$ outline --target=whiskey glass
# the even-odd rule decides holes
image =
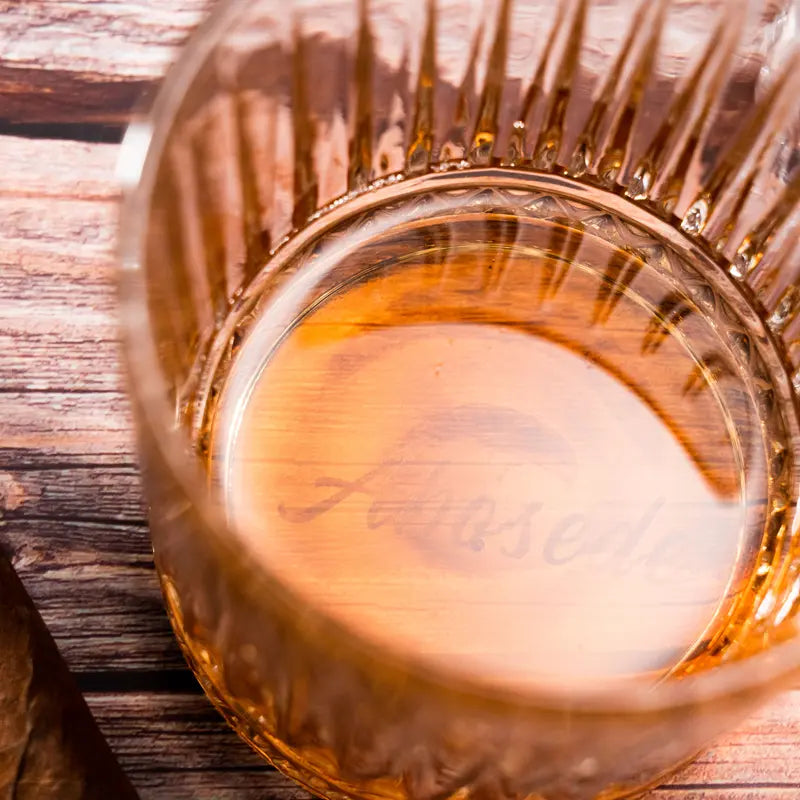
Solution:
[[[120,302],[156,560],[168,612],[188,661],[208,695],[238,733],[271,762],[317,795],[329,798],[607,800],[640,794],[794,679],[800,666],[797,393],[800,389],[798,4],[789,0],[323,0],[231,0],[220,3],[172,68],[150,113],[132,123],[123,146]]]

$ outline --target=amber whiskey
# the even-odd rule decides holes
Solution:
[[[733,353],[670,260],[650,257],[659,242],[620,241],[621,223],[599,213],[575,225],[533,197],[476,191],[429,194],[365,213],[321,234],[260,281],[245,314],[228,325],[226,358],[219,361],[204,419],[210,480],[230,521],[246,533],[260,559],[298,594],[367,639],[432,666],[495,683],[548,685],[658,678],[679,673],[708,653],[741,610],[763,533],[763,466],[756,442],[758,421]]]

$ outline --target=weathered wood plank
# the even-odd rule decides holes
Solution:
[[[177,51],[211,4],[210,0],[161,0],[158,4],[141,0],[99,0],[89,3],[78,0],[38,0],[34,3],[11,0],[0,4],[0,120],[11,123],[64,122],[71,124],[82,121],[118,124],[124,122],[137,99],[161,77]]]
[[[71,391],[77,388],[95,391],[122,391],[124,386],[119,356],[118,323],[114,309],[113,275],[110,266],[104,261],[88,258],[76,258],[43,252],[9,251],[9,243],[0,241],[0,391]]]
[[[50,629],[71,669],[75,671],[184,669],[185,665],[168,624],[153,566],[149,539],[145,525],[39,518],[6,520],[0,536],[3,546],[13,554],[12,562]]]
[[[122,695],[88,695],[89,703],[120,759],[145,798],[158,800],[206,797],[239,798],[289,797],[295,800],[308,797],[288,780],[262,766],[258,757],[242,744],[217,716],[204,697],[198,695],[138,694]],[[653,800],[783,800],[800,797],[800,750],[795,746],[800,719],[800,691],[793,691],[773,702],[736,732],[723,738],[694,765],[681,772],[671,782],[653,793]],[[757,774],[741,768],[734,772],[737,761],[743,764],[762,764]],[[774,750],[777,725],[786,748]]]
[[[9,355],[0,362],[0,391],[30,392],[39,391],[70,392],[78,388],[99,392],[122,392],[126,383],[113,353],[117,346],[114,330],[100,322],[93,331],[86,330],[89,326],[64,325],[63,336],[43,328],[42,321],[34,317],[21,315],[17,319],[0,321],[0,350],[6,350]],[[52,353],[63,352],[67,346],[71,349],[63,361],[53,359]]]
[[[117,198],[118,190],[112,178],[118,152],[118,145],[102,144],[88,144],[77,142],[50,140],[45,142],[12,136],[1,136],[0,141],[0,158],[3,168],[0,172],[0,196],[29,196],[39,198],[60,198],[91,200]]]
[[[112,204],[77,198],[63,198],[53,201],[52,206],[36,197],[17,197],[1,196],[0,201],[0,211],[4,243],[16,243],[23,255],[32,252],[64,256],[77,255],[84,259],[88,256],[102,256],[108,259],[114,248],[116,237],[116,209]]]
[[[134,524],[109,521],[50,519],[44,516],[36,516],[31,518],[6,520],[3,533],[5,540],[15,546],[15,567],[45,578],[77,582],[82,578],[93,579],[106,566],[116,569],[149,567],[151,560],[150,544],[144,523]]]
[[[146,516],[146,509],[142,494],[141,480],[137,466],[121,464],[109,466],[101,470],[94,467],[77,466],[69,467],[47,466],[40,469],[20,470],[13,475],[0,472],[0,497],[14,497],[13,502],[6,506],[3,515],[6,521],[46,519],[70,521],[107,522],[143,524]]]
[[[204,770],[200,772],[181,773],[179,777],[174,773],[151,773],[133,775],[142,800],[270,800],[274,798],[282,800],[308,800],[312,796],[278,772],[255,772],[248,770]]]
[[[0,334],[0,391],[57,389],[123,390],[118,352],[118,324],[115,311],[114,260],[117,189],[112,177],[117,147],[66,142],[32,142],[15,137],[0,137]]]
[[[74,458],[77,464],[82,460],[106,461],[129,464],[136,460],[128,400],[124,394],[116,391],[93,392],[76,385],[72,391],[50,392],[9,391],[2,394],[3,414],[0,418],[0,469],[9,468],[20,451],[26,451],[26,462],[46,466],[53,458],[58,462]]]
[[[119,351],[113,264],[117,191],[112,177],[117,147],[0,137],[0,401],[3,411],[0,420],[0,543],[13,553],[15,566],[53,633],[71,668],[77,671],[183,669],[183,662],[166,620],[153,567]]]
[[[207,769],[268,769],[266,763],[236,736],[202,694],[136,693],[122,694],[87,694],[87,700],[99,724],[104,728],[111,743],[126,769],[131,772],[176,770],[180,772]]]

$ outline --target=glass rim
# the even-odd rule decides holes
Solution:
[[[231,573],[241,571],[257,579],[263,604],[302,612],[303,628],[314,632],[321,649],[328,643],[344,647],[355,662],[429,693],[446,694],[463,701],[485,705],[510,714],[530,710],[595,714],[647,714],[702,704],[738,694],[767,692],[767,687],[781,689],[800,668],[800,634],[742,659],[721,663],[709,669],[687,675],[678,680],[618,685],[601,683],[590,687],[511,687],[470,678],[381,645],[334,619],[323,609],[304,601],[262,560],[243,557],[250,546],[247,538],[223,520],[208,499],[198,467],[186,456],[184,433],[176,429],[151,330],[142,266],[142,247],[147,235],[149,203],[166,142],[182,100],[213,49],[248,6],[248,0],[221,0],[189,39],[165,77],[148,109],[135,114],[125,133],[117,160],[117,180],[122,191],[117,246],[117,278],[123,353],[130,394],[138,401],[137,427],[146,426],[166,468],[183,491],[216,544],[228,557],[216,566]],[[685,247],[696,244],[668,223],[641,209],[651,226],[662,231]],[[521,175],[538,175],[552,179],[558,176],[520,170]],[[620,197],[619,204],[628,211],[636,205]]]

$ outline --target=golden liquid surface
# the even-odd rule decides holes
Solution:
[[[428,664],[494,683],[549,685],[660,677],[699,651],[721,626],[747,579],[748,559],[757,543],[743,498],[743,460],[747,455],[747,410],[729,408],[723,400],[725,373],[700,366],[715,338],[698,315],[686,314],[677,328],[654,311],[670,288],[643,269],[621,290],[609,288],[609,275],[586,262],[565,263],[532,248],[468,236],[462,242],[370,250],[354,274],[297,316],[277,344],[267,305],[256,317],[228,372],[212,422],[210,473],[231,521],[245,532],[256,554],[298,594],[362,636]]]

